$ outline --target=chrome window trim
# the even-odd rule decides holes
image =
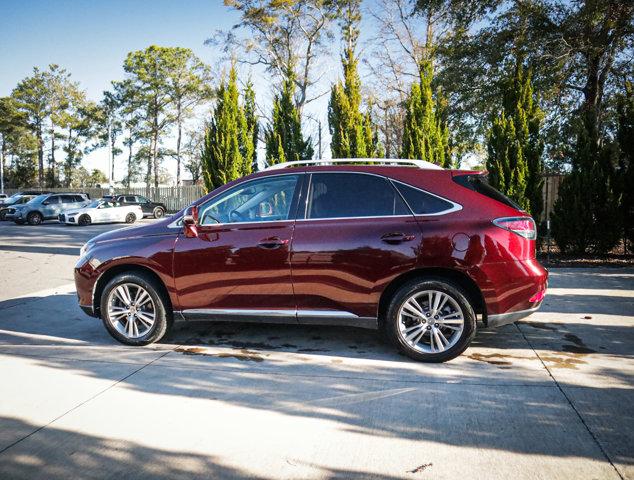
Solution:
[[[450,208],[439,212],[424,214],[418,214],[414,212],[409,204],[398,189],[399,188],[394,187],[414,216],[419,217],[435,216],[444,215],[458,211],[462,210],[463,206],[451,200],[418,187],[395,179],[389,178],[389,181],[393,183],[398,183],[407,187],[409,187],[449,203],[453,206]]]
[[[357,315],[347,311],[331,310],[312,310],[296,309],[292,308],[288,309],[260,309],[208,308],[202,308],[198,309],[187,309],[181,310],[181,314],[204,315],[235,315],[254,316],[277,317],[313,317],[336,318],[362,318]]]

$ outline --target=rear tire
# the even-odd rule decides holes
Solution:
[[[153,343],[161,339],[170,329],[173,321],[169,303],[160,287],[154,279],[146,274],[138,272],[131,272],[117,275],[109,281],[102,293],[100,303],[102,321],[107,330],[113,338],[124,344],[134,346],[141,346]]]
[[[29,225],[39,225],[43,222],[43,217],[41,213],[37,212],[32,212],[28,214],[27,219]]]
[[[81,215],[78,220],[78,225],[81,226],[87,226],[91,224],[92,222],[91,218],[89,215],[85,214],[83,215]]]
[[[160,207],[156,207],[153,212],[153,215],[155,219],[159,219],[164,217],[165,213],[164,209]]]
[[[136,216],[134,213],[130,213],[128,214],[127,214],[125,219],[125,223],[130,224],[134,223],[136,220]]]
[[[384,327],[388,338],[402,353],[415,360],[432,363],[444,362],[457,357],[467,349],[476,332],[476,318],[473,308],[468,301],[466,295],[459,286],[440,278],[415,279],[405,284],[394,294],[387,309]]]

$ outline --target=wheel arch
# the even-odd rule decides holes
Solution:
[[[449,268],[437,267],[428,267],[412,270],[402,274],[391,281],[381,294],[378,311],[378,317],[379,323],[383,322],[391,298],[400,287],[411,280],[418,279],[433,278],[444,279],[455,284],[463,289],[476,314],[486,315],[486,306],[483,295],[480,289],[472,278],[462,271]]]
[[[166,307],[169,311],[173,311],[173,307],[168,290],[161,278],[154,270],[146,266],[135,264],[117,264],[104,271],[100,276],[95,284],[92,299],[94,312],[100,317],[100,312],[101,296],[105,287],[112,278],[121,273],[141,273],[149,275],[154,280],[155,280],[166,303]]]

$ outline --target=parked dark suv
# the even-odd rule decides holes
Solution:
[[[162,338],[175,319],[194,319],[352,325],[381,329],[400,351],[417,360],[439,362],[454,358],[466,349],[475,333],[478,314],[484,326],[499,326],[527,316],[539,307],[546,292],[547,273],[535,259],[535,224],[531,217],[487,184],[482,172],[444,170],[425,162],[388,160],[383,165],[349,165],[344,161],[329,161],[327,165],[304,162],[284,163],[220,187],[177,214],[156,224],[105,233],[89,241],[83,248],[74,272],[80,306],[90,315],[101,317],[107,330],[116,339],[128,345],[146,345]]]
[[[163,218],[167,210],[165,204],[158,202],[154,202],[142,196],[136,195],[119,195],[116,199],[117,202],[124,205],[140,205],[143,212],[143,216],[146,217],[151,216],[157,219]]]

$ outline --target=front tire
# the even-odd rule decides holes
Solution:
[[[141,346],[150,344],[159,340],[167,333],[172,323],[172,315],[169,304],[160,287],[154,279],[148,275],[143,273],[132,272],[119,274],[109,281],[102,293],[100,305],[102,318],[104,325],[112,337],[123,344],[135,346]]]
[[[136,216],[134,213],[130,213],[128,214],[127,214],[125,219],[125,223],[130,224],[134,223],[136,220]]]
[[[31,225],[39,225],[43,222],[43,217],[41,213],[37,212],[32,212],[28,214],[27,218],[27,222]]]
[[[389,339],[402,353],[415,360],[432,363],[444,362],[457,357],[468,347],[476,332],[476,315],[465,294],[460,287],[443,279],[428,278],[411,281],[402,286],[393,297],[387,310],[385,321],[385,328]]]
[[[92,222],[90,215],[84,214],[78,219],[78,225],[81,226],[87,226],[91,224]]]
[[[164,217],[165,213],[164,209],[160,207],[156,207],[153,212],[153,215],[155,219],[159,219]]]

